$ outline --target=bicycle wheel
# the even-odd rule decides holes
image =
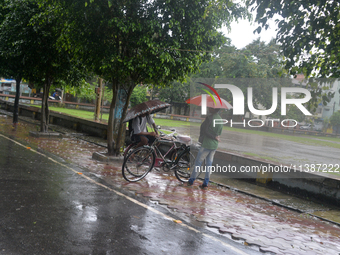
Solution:
[[[183,150],[183,148],[177,148],[172,150],[174,151],[171,153],[170,160],[174,162],[175,162],[177,158],[181,153]]]
[[[195,159],[194,155],[189,151],[191,150],[185,150],[178,156],[175,162],[175,168],[174,166],[175,174],[176,177],[179,181],[184,182],[188,182],[189,179],[191,174],[191,167],[194,165]]]
[[[124,160],[127,156],[127,155],[135,149],[136,149],[137,143],[131,143],[131,144],[127,146],[125,150],[123,156],[124,156]]]
[[[129,181],[130,182],[134,182],[138,181],[142,179],[150,172],[154,165],[155,161],[155,154],[152,148],[150,147],[140,147],[136,149],[132,151],[131,151],[125,159],[122,168],[122,174],[125,180]]]

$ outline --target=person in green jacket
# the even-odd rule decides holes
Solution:
[[[201,142],[201,147],[198,153],[195,162],[194,167],[187,185],[192,186],[200,171],[201,166],[204,160],[206,160],[205,177],[202,185],[199,186],[202,188],[208,187],[214,155],[218,146],[223,127],[223,124],[215,124],[214,128],[214,119],[222,119],[218,113],[219,109],[208,108],[208,114],[206,118],[202,124],[201,123],[199,142]]]

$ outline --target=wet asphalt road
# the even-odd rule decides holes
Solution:
[[[0,228],[0,254],[139,254],[257,254],[261,253],[224,237],[197,227],[193,228],[188,224],[178,224],[173,221],[175,217],[163,208],[144,200],[138,201],[121,191],[117,190],[83,170],[66,163],[52,155],[46,156],[26,147],[19,145],[0,134]]]
[[[238,131],[224,130],[220,138],[219,149],[240,154],[251,155],[259,158],[263,158],[283,164],[334,164],[339,164],[340,149],[330,146],[332,143],[336,143],[338,142],[323,139],[323,137],[304,136],[307,138],[305,143],[292,141],[293,134],[287,135],[287,140],[283,139],[278,136],[271,137],[265,135],[270,133],[265,132],[261,135],[240,132]],[[175,128],[179,133],[189,135],[196,141],[198,140],[199,132],[199,126],[191,125]],[[318,141],[324,142],[320,144],[312,144],[313,140]],[[303,137],[302,135],[297,137]]]

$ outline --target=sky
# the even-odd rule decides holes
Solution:
[[[259,35],[258,33],[254,34],[253,31],[259,26],[256,24],[252,24],[247,20],[241,20],[237,23],[238,22],[233,22],[231,25],[231,31],[229,32],[226,28],[222,29],[222,31],[226,37],[228,37],[232,40],[231,44],[240,49],[251,43],[254,39],[255,40],[260,37],[261,41],[265,41],[267,44],[271,39],[276,37],[276,33],[275,31],[276,27],[275,22],[270,22],[270,27],[266,30],[262,29],[261,33]]]

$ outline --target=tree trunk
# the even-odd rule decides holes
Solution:
[[[96,94],[96,99],[95,116],[95,121],[99,121],[99,119],[101,108],[102,95],[103,85],[102,87],[103,80],[102,78],[98,78],[98,82],[99,92],[100,93]]]
[[[46,133],[47,131],[48,133],[49,115],[48,102],[49,92],[51,84],[51,82],[48,78],[47,81],[44,85],[44,89],[43,94],[41,112],[41,125],[40,132]]]
[[[117,155],[121,154],[120,153],[120,149],[123,145],[124,140],[122,139],[123,135],[122,137],[123,131],[124,133],[126,129],[125,127],[125,123],[123,123],[123,121],[125,118],[126,114],[129,104],[130,99],[134,88],[135,87],[134,84],[131,83],[129,86],[125,103],[123,110],[123,112],[118,124],[119,125],[118,130],[118,134],[114,150],[114,153]]]
[[[19,106],[20,90],[21,76],[19,75],[16,79],[16,93],[14,106],[13,117],[13,126],[16,131],[18,121],[19,111]]]
[[[45,89],[46,85],[44,85],[43,92],[42,102],[41,111],[41,115],[40,128],[40,132],[46,132],[44,131],[45,129],[45,107],[46,101],[45,99],[46,95],[46,91]]]
[[[113,95],[109,112],[109,117],[107,135],[107,139],[108,155],[114,155],[114,141],[113,136],[115,120],[114,119],[116,104],[118,96],[119,86],[114,80],[113,82],[113,87],[112,85]]]

